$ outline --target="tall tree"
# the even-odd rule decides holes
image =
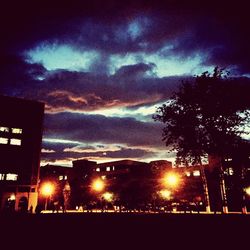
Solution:
[[[199,76],[195,77],[194,81],[187,81],[183,82],[179,89],[168,102],[157,109],[157,113],[153,116],[154,120],[162,122],[166,125],[163,130],[163,139],[168,147],[177,152],[177,162],[183,162],[186,164],[199,164],[201,167],[201,174],[203,182],[204,193],[207,210],[208,212],[210,209],[207,183],[202,163],[202,158],[211,155],[215,156],[219,159],[221,196],[223,204],[223,211],[227,212],[227,206],[225,186],[223,175],[222,162],[223,158],[232,152],[233,148],[237,147],[241,142],[241,135],[245,132],[244,127],[249,120],[248,104],[241,92],[237,83],[237,79],[229,78],[227,72],[216,67],[212,75],[207,72],[205,72]]]

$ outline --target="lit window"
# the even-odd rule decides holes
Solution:
[[[112,169],[110,167],[106,167],[106,171],[110,171]]]
[[[7,127],[0,127],[0,132],[9,132],[9,128]]]
[[[64,180],[67,180],[67,175],[65,175],[64,178]]]
[[[62,174],[60,177],[59,175],[59,180],[63,180],[64,176]]]
[[[113,172],[115,170],[115,166],[113,166],[112,168]]]
[[[5,174],[1,174],[0,172],[0,180],[4,180],[5,176]]]
[[[190,172],[186,172],[186,176],[190,177],[191,175],[191,173]]]
[[[21,145],[21,140],[19,139],[11,139],[10,142],[11,145]]]
[[[106,176],[104,175],[100,177],[102,178],[101,179],[105,180],[106,178]]]
[[[100,168],[96,168],[96,172],[100,172]]]
[[[0,137],[0,144],[8,144],[8,138],[6,138]]]
[[[199,170],[195,170],[194,172],[193,170],[193,176],[200,176],[200,171]]]
[[[6,176],[6,180],[16,181],[18,176],[17,174],[8,173]]]
[[[17,134],[21,134],[22,133],[22,129],[18,128],[12,128],[12,133]]]

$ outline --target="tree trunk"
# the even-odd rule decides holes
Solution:
[[[241,197],[242,201],[241,205],[242,211],[243,214],[247,214],[246,198],[246,194],[244,186],[244,181],[246,173],[245,172],[245,167],[244,164],[241,168],[240,184],[241,190]]]
[[[222,161],[223,163],[223,157],[218,155],[213,154],[208,156],[209,162],[209,166],[211,170],[214,169],[218,169],[219,175],[219,182],[220,196],[222,203],[222,211],[223,213],[227,213],[228,211],[227,198],[225,184],[224,173],[223,166]]]
[[[219,164],[219,177],[220,185],[220,189],[222,204],[222,213],[228,213],[228,210],[227,197],[225,183],[224,172],[222,163],[222,159],[224,158],[220,157]]]
[[[204,195],[206,210],[207,213],[210,213],[211,211],[210,202],[208,188],[207,179],[205,174],[204,167],[201,163],[200,165],[200,169],[202,181]]]

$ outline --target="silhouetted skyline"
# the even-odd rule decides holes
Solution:
[[[0,94],[41,101],[46,103],[42,156],[42,164],[51,163],[71,165],[71,161],[84,157],[98,162],[125,159],[148,161],[158,159],[173,160],[174,155],[167,152],[164,144],[161,140],[162,125],[153,121],[151,117],[159,106],[168,99],[183,79],[188,79],[207,70],[212,71],[215,66],[226,67],[234,77],[246,77],[248,82],[250,77],[249,48],[249,10],[239,1],[237,6],[229,2],[204,5],[195,1],[183,4],[175,4],[171,1],[146,1],[95,1],[74,1],[67,4],[57,1],[30,1],[4,4],[0,11],[0,26],[3,34],[0,43],[1,65]]]

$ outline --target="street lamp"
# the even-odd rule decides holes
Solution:
[[[104,190],[105,184],[103,180],[101,179],[96,179],[92,182],[91,186],[92,190],[96,192],[102,192]]]
[[[249,187],[245,188],[245,193],[250,196],[250,185]]]
[[[170,187],[172,188],[176,188],[179,184],[180,180],[179,175],[178,175],[175,173],[171,173],[173,172],[169,173],[168,173],[164,176],[163,181],[164,186]]]
[[[15,194],[11,194],[8,200],[13,201],[16,199]]]
[[[45,206],[45,210],[47,210],[47,207],[48,199],[52,194],[54,191],[54,186],[53,184],[48,182],[49,183],[44,183],[41,189],[42,196],[43,194],[46,198]]]
[[[103,197],[106,201],[111,202],[112,201],[114,196],[113,193],[107,192],[106,191],[103,195]]]
[[[161,197],[165,200],[170,200],[171,196],[171,192],[169,190],[165,189],[161,190],[160,189],[159,193]]]

